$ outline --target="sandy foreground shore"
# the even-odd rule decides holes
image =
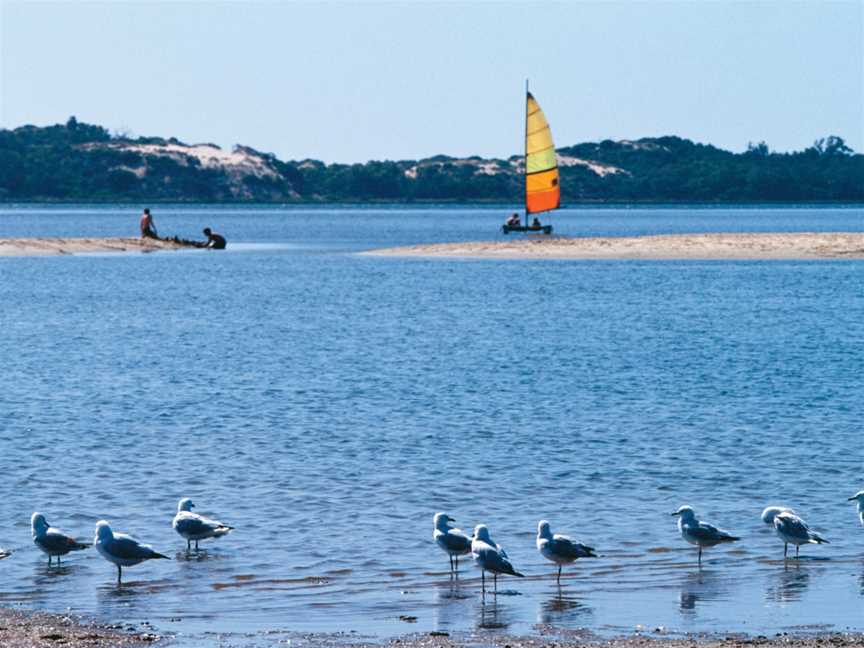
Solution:
[[[631,259],[654,260],[737,260],[864,259],[864,233],[806,233],[721,233],[618,237],[535,237],[493,241],[449,243],[384,249],[366,251],[363,255],[513,259],[559,259],[610,260]]]
[[[100,648],[141,648],[145,646],[163,645],[161,637],[152,631],[125,628],[121,626],[111,627],[97,624],[72,616],[0,608],[0,645],[4,648],[26,648],[54,646]]]
[[[312,648],[334,647],[339,648],[618,648],[753,648],[864,648],[864,634],[831,632],[791,634],[778,634],[770,636],[710,636],[664,637],[659,628],[613,639],[603,639],[585,630],[568,630],[542,625],[537,627],[537,633],[529,636],[518,636],[486,631],[456,633],[452,636],[446,632],[413,633],[387,640],[358,640],[355,634],[346,632],[324,633],[294,633],[279,631],[245,634],[210,635],[210,642],[223,646],[260,648],[264,646],[291,645]],[[139,627],[99,624],[76,616],[0,608],[0,646],[7,648],[43,648],[49,646],[100,648],[142,648],[146,646],[168,646],[172,647],[197,646],[199,642],[196,638],[186,639],[182,636],[160,636],[144,621]]]
[[[88,253],[123,252],[152,252],[162,250],[174,250],[189,247],[169,240],[161,240],[128,237],[80,238],[63,238],[0,238],[0,256],[25,256],[70,255]]]

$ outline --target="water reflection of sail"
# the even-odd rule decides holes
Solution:
[[[542,601],[538,609],[538,623],[545,624],[553,624],[572,623],[584,618],[593,614],[593,609],[579,600],[575,595],[565,591],[560,587],[556,587],[547,599]]]
[[[766,600],[781,603],[798,601],[808,586],[811,576],[809,568],[802,568],[798,561],[794,561],[795,565],[791,567],[787,564],[772,577],[766,590]]]

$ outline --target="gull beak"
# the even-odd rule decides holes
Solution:
[[[852,496],[847,499],[847,501],[854,501],[858,499],[857,496]]]
[[[677,516],[681,514],[677,511],[670,513],[671,516]]]

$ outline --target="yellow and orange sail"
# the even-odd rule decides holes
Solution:
[[[560,204],[560,191],[558,165],[550,129],[545,117],[538,103],[531,93],[527,92],[526,106],[525,173],[526,190],[525,194],[526,214],[546,211],[558,208]]]

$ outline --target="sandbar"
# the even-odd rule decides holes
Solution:
[[[619,260],[795,260],[818,259],[864,259],[864,232],[810,232],[778,233],[766,232],[762,233],[716,233],[657,235],[622,237],[547,237],[535,236],[502,240],[433,244],[371,250],[361,254],[376,256],[445,257],[462,258],[528,259]]]
[[[163,250],[173,250],[191,247],[171,240],[131,237],[88,237],[84,238],[70,237],[66,238],[52,237],[30,237],[28,238],[0,238],[0,256],[41,256],[117,252],[151,252]]]

